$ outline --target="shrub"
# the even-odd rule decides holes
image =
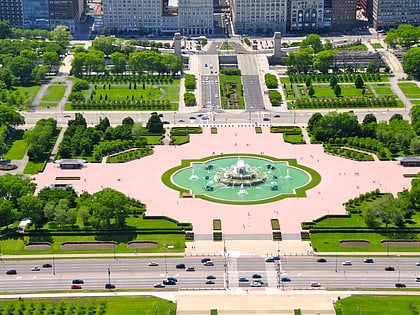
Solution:
[[[269,93],[269,97],[270,101],[273,106],[280,106],[281,104],[281,99],[282,101],[281,95],[278,91],[272,90],[270,90]]]
[[[241,73],[240,69],[236,68],[224,68],[226,69],[222,69],[221,68],[220,73],[224,75],[235,76],[240,76],[241,74]]]
[[[265,83],[268,89],[274,89],[278,88],[278,81],[276,76],[272,74],[268,73],[264,76],[265,79]]]
[[[192,90],[196,88],[196,79],[194,75],[190,74],[186,74],[185,77],[185,88],[188,90]]]
[[[87,90],[89,89],[89,85],[87,81],[82,79],[76,79],[76,80],[73,85],[72,91],[75,92],[79,92],[83,90]]]
[[[189,92],[188,92],[184,94],[184,101],[186,106],[195,106],[196,104],[196,99],[194,94]]]

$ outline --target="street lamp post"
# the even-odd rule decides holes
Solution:
[[[107,269],[108,275],[108,281],[109,285],[111,282],[110,278],[111,280],[111,273],[110,268]]]
[[[55,251],[53,254],[53,265],[52,263],[53,267],[53,275],[55,275],[56,274],[55,269]]]

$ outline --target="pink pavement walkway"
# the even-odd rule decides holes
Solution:
[[[86,191],[93,193],[107,187],[121,191],[147,204],[147,215],[165,215],[183,222],[192,222],[195,234],[212,234],[212,220],[217,218],[222,220],[222,229],[224,234],[271,234],[270,218],[279,218],[283,233],[299,233],[301,221],[310,221],[326,214],[345,214],[343,203],[363,193],[379,189],[384,192],[396,193],[410,187],[411,179],[402,177],[404,173],[417,173],[419,168],[403,168],[397,161],[377,162],[358,162],[325,154],[321,145],[292,145],[283,142],[281,134],[271,134],[268,127],[263,127],[263,134],[256,134],[253,127],[219,127],[217,136],[210,134],[210,128],[204,128],[203,135],[191,135],[189,144],[178,146],[156,146],[154,155],[122,164],[86,164],[82,170],[62,170],[56,165],[49,163],[43,173],[35,176],[39,189],[50,184],[60,182],[55,180],[55,176],[80,176],[81,180],[61,182],[75,185],[78,192]],[[167,187],[161,181],[161,175],[168,169],[178,165],[182,159],[197,159],[212,155],[212,153],[246,153],[261,154],[282,158],[296,158],[298,163],[313,168],[323,176],[320,184],[307,192],[307,198],[289,198],[271,203],[259,205],[226,205],[205,201],[199,198],[180,198],[178,192]]]

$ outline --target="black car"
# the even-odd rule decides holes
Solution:
[[[212,260],[209,258],[202,258],[201,261],[201,263],[206,263],[207,262]]]
[[[266,257],[265,262],[274,262],[274,259],[270,257],[271,258],[267,258]]]
[[[403,283],[395,283],[395,287],[398,288],[406,288],[406,285]]]
[[[176,267],[176,269],[185,269],[186,267],[186,265],[181,263],[182,264],[177,264]]]
[[[163,280],[163,284],[166,285],[175,285],[178,283],[176,281],[170,280]]]
[[[258,279],[263,277],[259,274],[253,274],[252,277],[254,279]]]
[[[217,278],[213,275],[208,275],[206,278],[206,279],[211,280],[213,280]]]
[[[6,273],[8,275],[16,275],[17,273],[17,271],[13,269],[11,270],[7,270]]]
[[[371,258],[366,258],[365,260],[364,258],[364,263],[374,263],[374,260]]]
[[[44,264],[41,266],[44,268],[52,268],[52,265],[48,263]]]
[[[395,271],[395,268],[390,266],[386,267],[385,266],[385,271]]]
[[[72,281],[72,284],[84,284],[84,280],[78,279],[76,279]]]
[[[211,280],[207,280],[205,284],[215,284],[215,282]]]
[[[326,263],[327,261],[327,259],[323,258],[319,258],[318,257],[317,262],[322,263]]]
[[[170,122],[168,121],[162,121],[162,124],[170,124]]]
[[[115,289],[116,287],[114,284],[108,283],[106,284],[105,285],[105,289]]]
[[[195,268],[193,267],[188,267],[186,270],[186,271],[191,272],[195,271]]]

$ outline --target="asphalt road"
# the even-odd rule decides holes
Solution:
[[[164,289],[223,289],[226,285],[230,288],[250,288],[254,274],[260,274],[264,287],[276,288],[305,289],[310,288],[311,282],[321,282],[321,288],[390,288],[395,287],[395,283],[403,283],[409,288],[420,288],[420,282],[416,282],[416,277],[420,277],[420,266],[416,266],[417,258],[375,258],[373,263],[364,263],[362,258],[328,257],[326,263],[317,263],[315,257],[282,257],[281,261],[265,262],[264,257],[242,258],[230,257],[226,259],[227,265],[227,273],[225,273],[225,258],[213,258],[214,266],[204,266],[199,260],[203,257],[185,258],[159,258],[152,260],[160,264],[156,266],[148,266],[150,259],[141,258],[137,259],[104,259],[66,260],[54,259],[48,260],[31,260],[3,261],[0,265],[0,286],[4,292],[28,292],[51,290],[65,290],[70,289],[73,279],[84,279],[83,289],[90,289],[94,290],[103,289],[105,284],[110,280],[119,289],[153,289],[153,285],[170,277],[178,278],[178,285],[168,286]],[[178,263],[183,263],[188,267],[194,267],[196,271],[190,272],[175,267]],[[215,284],[205,284],[207,275],[212,275],[216,276]],[[6,271],[14,268],[18,275],[6,275]],[[343,266],[342,262],[348,260],[352,261],[352,266]],[[43,263],[54,264],[53,268],[42,268]],[[278,280],[285,277],[291,278],[291,282],[283,282]],[[239,282],[239,277],[246,277],[250,281],[244,282]],[[41,271],[30,271],[33,266],[41,267]],[[387,266],[395,267],[395,271],[384,271]]]

